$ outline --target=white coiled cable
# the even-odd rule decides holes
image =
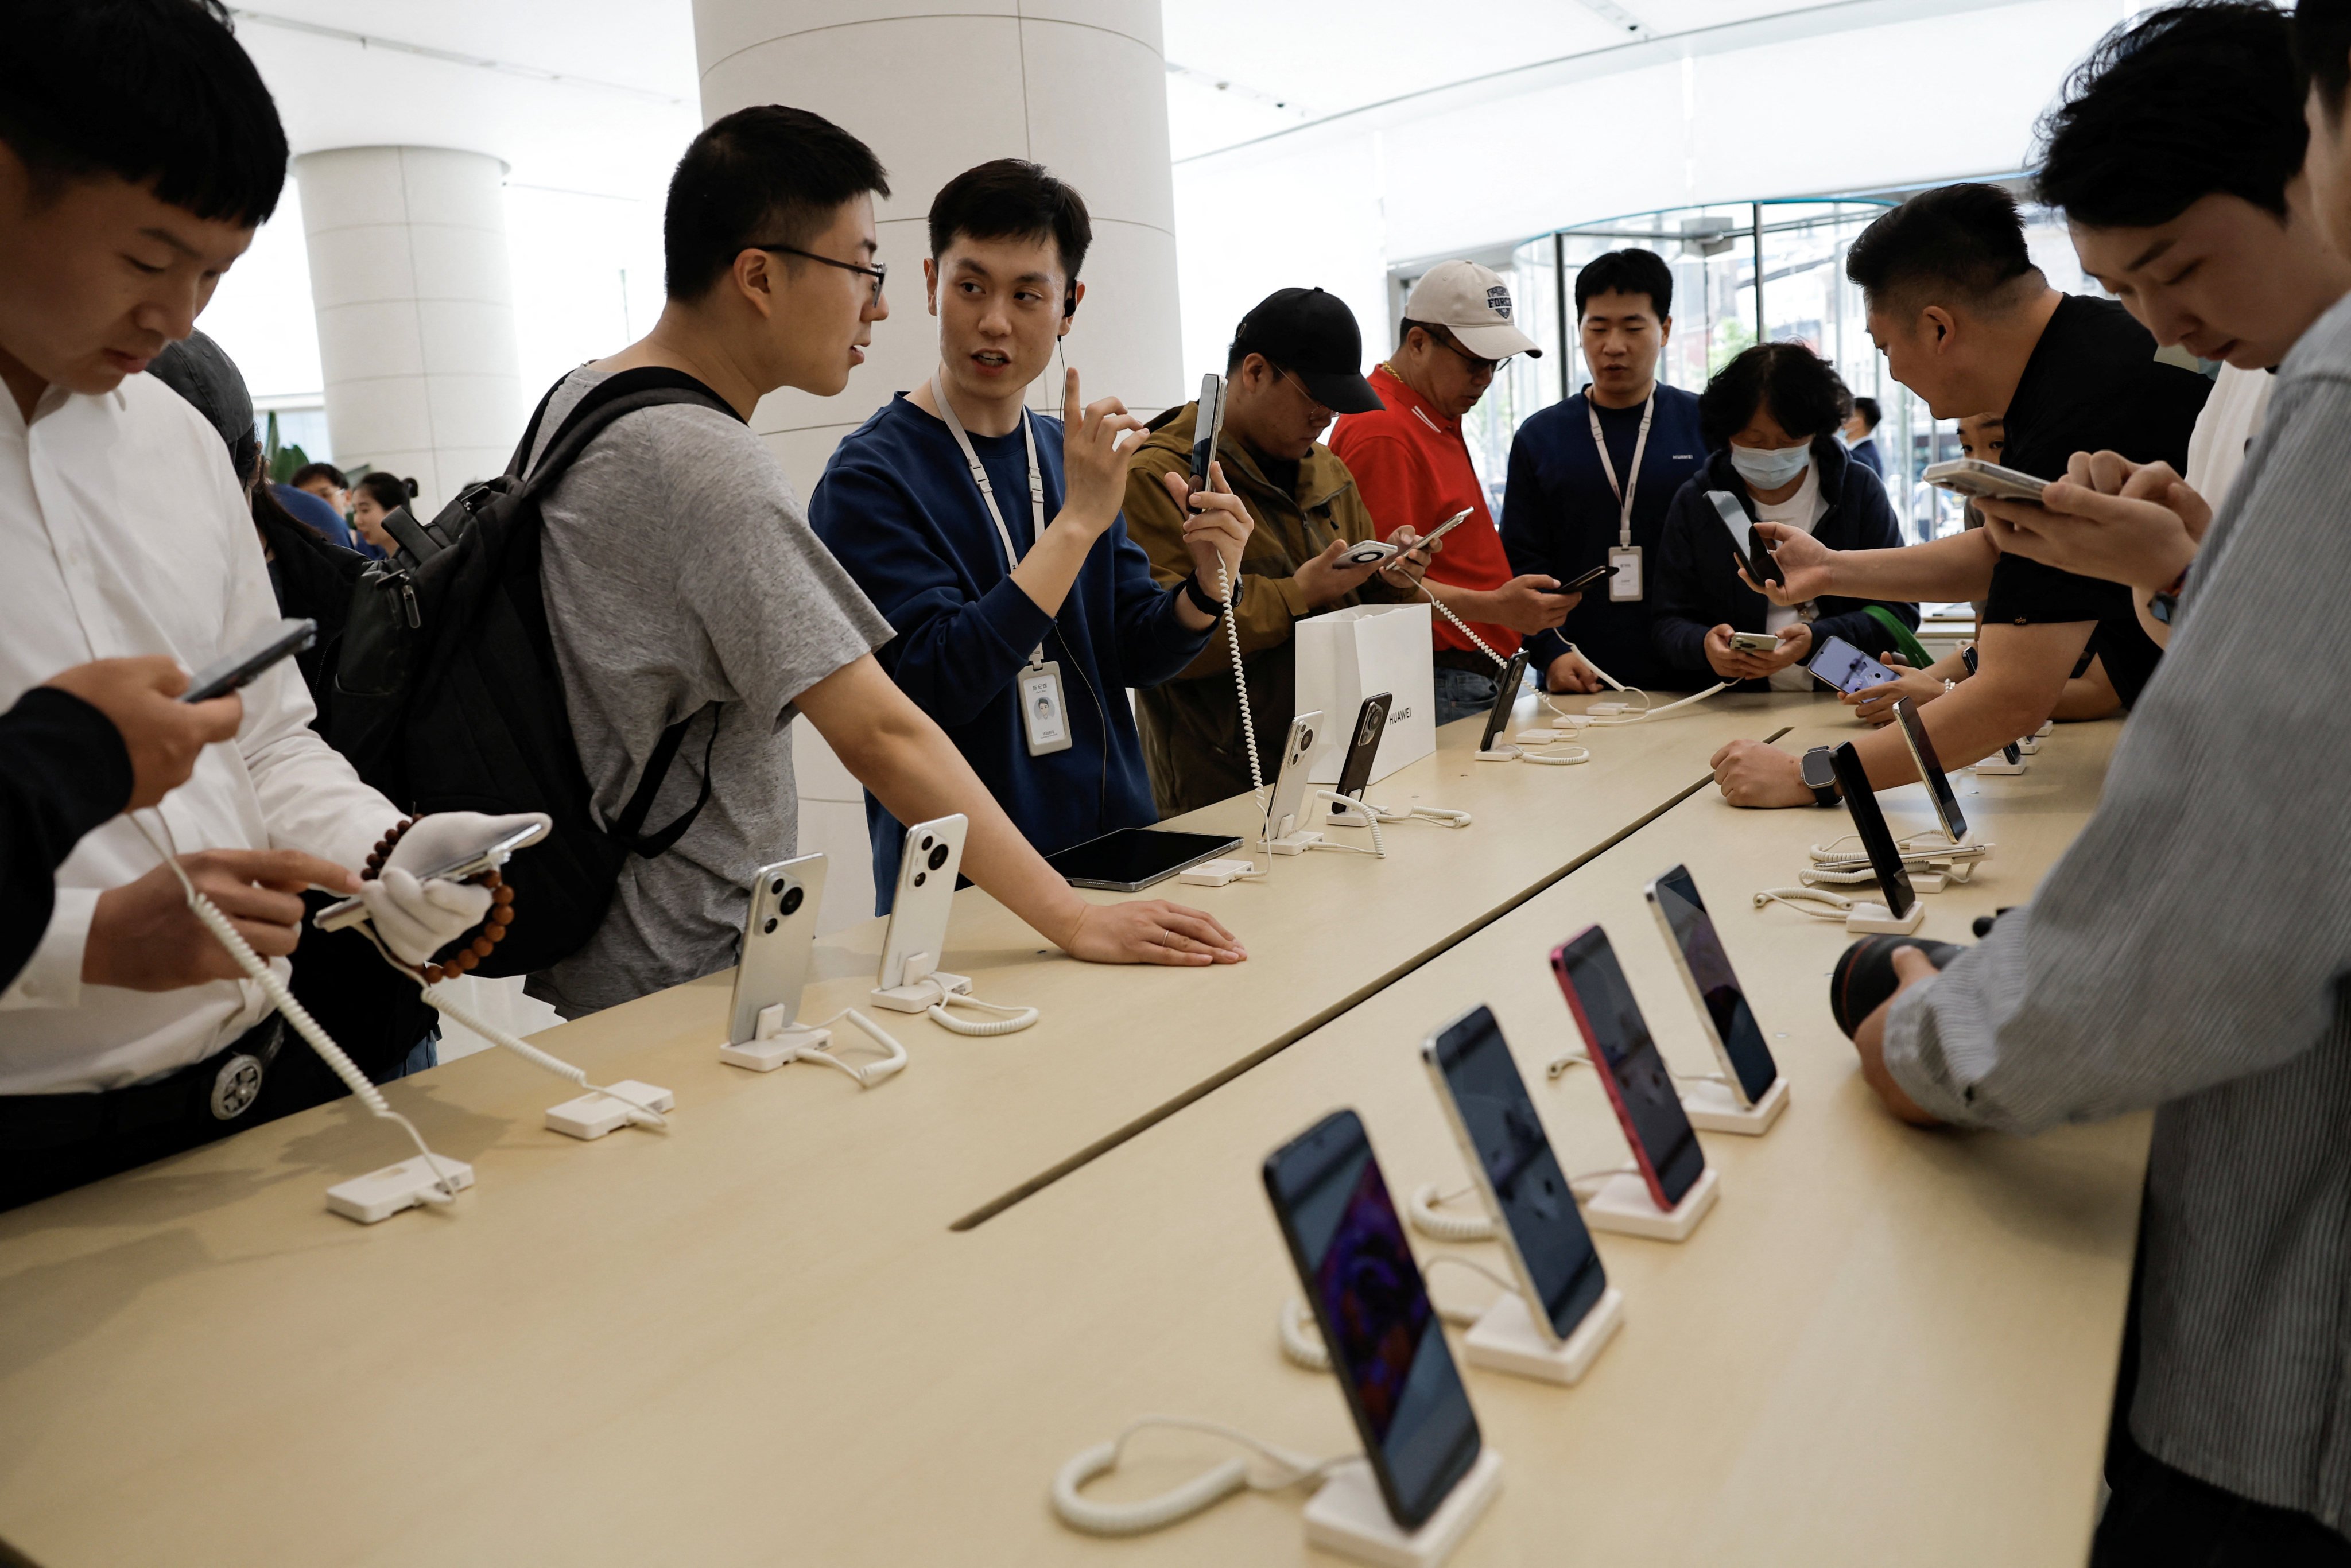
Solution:
[[[1130,1424],[1114,1440],[1090,1448],[1072,1457],[1056,1475],[1050,1497],[1054,1511],[1065,1524],[1081,1532],[1106,1537],[1134,1536],[1162,1529],[1186,1519],[1243,1490],[1271,1491],[1322,1479],[1355,1455],[1316,1458],[1284,1449],[1223,1424],[1181,1416],[1146,1416]],[[1116,1468],[1126,1444],[1137,1432],[1149,1427],[1172,1427],[1216,1435],[1252,1451],[1270,1463],[1270,1472],[1253,1475],[1246,1458],[1231,1458],[1159,1497],[1130,1502],[1099,1502],[1085,1499],[1081,1490],[1087,1482]]]
[[[1040,1015],[1039,1009],[990,1003],[966,993],[955,993],[929,1005],[926,1010],[933,1021],[952,1031],[965,1036],[986,1037],[1000,1036],[1025,1030],[1037,1022]],[[953,1017],[946,1009],[956,1005],[999,1015],[994,1021],[972,1021]]]
[[[852,1007],[817,1023],[804,1026],[812,1030],[826,1030],[845,1020],[884,1049],[887,1054],[883,1061],[859,1066],[838,1058],[823,1046],[806,1046],[794,1054],[793,1060],[819,1061],[837,1069],[852,1077],[862,1087],[871,1088],[899,1072],[911,1060],[905,1048],[871,1018]]]
[[[590,1082],[586,1071],[534,1046],[467,1009],[436,985],[425,982],[417,975],[422,997],[434,1009],[487,1040],[580,1088],[605,1096],[628,1108],[633,1120],[643,1118],[644,1124],[665,1128],[669,1124],[661,1113],[613,1090]],[[413,976],[414,971],[394,960],[396,967]]]

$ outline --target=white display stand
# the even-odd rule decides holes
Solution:
[[[1486,1447],[1469,1470],[1421,1527],[1408,1535],[1397,1526],[1389,1511],[1367,1460],[1354,1459],[1336,1468],[1306,1506],[1304,1516],[1308,1544],[1380,1568],[1434,1568],[1449,1555],[1492,1500],[1499,1487],[1501,1458],[1496,1450]]]
[[[1295,855],[1302,853],[1323,841],[1323,836],[1320,831],[1312,829],[1298,829],[1290,833],[1269,841],[1269,848],[1274,855]]]
[[[943,1005],[949,996],[970,994],[973,983],[968,977],[945,971],[932,970],[922,978],[893,988],[872,989],[869,998],[880,1008],[912,1014],[923,1014],[934,1004]]]
[[[800,1057],[803,1052],[822,1048],[832,1037],[831,1030],[795,1025],[787,1026],[775,1035],[720,1046],[718,1052],[720,1061],[762,1072],[773,1071]]]
[[[1999,776],[2019,776],[2028,770],[2029,763],[2022,757],[2011,765],[2001,753],[1996,752],[1972,765],[1978,775]]]
[[[1916,932],[1924,922],[1924,906],[1915,902],[1906,916],[1896,916],[1887,905],[1867,901],[1855,901],[1846,914],[1845,925],[1849,935],[1886,934],[1908,935]]]
[[[1737,1094],[1726,1084],[1706,1080],[1691,1085],[1681,1096],[1683,1111],[1693,1126],[1702,1130],[1758,1136],[1768,1131],[1784,1111],[1790,1100],[1786,1077],[1779,1076],[1759,1102],[1750,1107],[1740,1104]]]
[[[1516,759],[1520,755],[1517,746],[1506,743],[1499,743],[1489,749],[1482,749],[1473,754],[1476,760],[1483,762],[1498,762]]]
[[[362,1224],[374,1224],[406,1208],[428,1203],[425,1194],[441,1186],[432,1164],[420,1157],[380,1169],[328,1188],[327,1204],[330,1211]],[[470,1164],[443,1156],[434,1156],[450,1186],[462,1190],[474,1185],[474,1171]]]
[[[601,1092],[593,1092],[548,1109],[544,1122],[549,1128],[585,1141],[591,1141],[643,1118],[633,1107]],[[654,1112],[666,1113],[674,1107],[674,1096],[664,1088],[629,1079],[611,1085],[611,1090]]]
[[[1570,1385],[1579,1381],[1624,1320],[1622,1291],[1611,1285],[1561,1346],[1552,1347],[1533,1321],[1522,1296],[1515,1293],[1502,1293],[1464,1336],[1464,1357],[1473,1365],[1547,1382]]]
[[[1584,1206],[1584,1219],[1590,1228],[1675,1242],[1685,1240],[1715,1202],[1719,1192],[1718,1172],[1709,1166],[1673,1210],[1659,1209],[1637,1172],[1617,1173]]]

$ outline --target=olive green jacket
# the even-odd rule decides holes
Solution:
[[[1264,782],[1270,787],[1294,705],[1293,624],[1300,619],[1364,602],[1400,601],[1410,596],[1376,575],[1335,602],[1309,608],[1295,579],[1298,570],[1338,538],[1360,541],[1378,538],[1372,517],[1344,463],[1319,443],[1301,463],[1295,494],[1276,487],[1240,443],[1228,435],[1220,439],[1217,455],[1228,482],[1243,501],[1255,525],[1242,561],[1236,617]],[[1200,654],[1173,680],[1136,693],[1138,723],[1157,808],[1164,818],[1249,791],[1251,787],[1228,636],[1221,622]],[[1149,554],[1155,580],[1171,587],[1191,574],[1194,566],[1183,540],[1183,513],[1161,476],[1188,472],[1197,403],[1168,415],[1139,450],[1129,470],[1123,513],[1127,532]]]

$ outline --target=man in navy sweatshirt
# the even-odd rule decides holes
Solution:
[[[1168,591],[1155,583],[1145,552],[1128,538],[1121,514],[1128,462],[1144,426],[1113,397],[1080,408],[1077,372],[1066,372],[1062,421],[1029,413],[1023,394],[1046,369],[1085,291],[1077,277],[1092,232],[1080,193],[1032,162],[1005,158],[966,172],[946,184],[931,206],[925,276],[930,312],[940,319],[941,365],[927,384],[895,397],[837,447],[809,507],[814,528],[895,632],[878,657],[902,689],[945,729],[1029,841],[1044,854],[1157,818],[1126,688],[1156,685],[1198,655],[1217,619],[1217,560],[1239,561],[1250,519],[1213,468],[1211,488],[1185,500],[1194,577]],[[904,829],[868,793],[878,913],[893,898]]]

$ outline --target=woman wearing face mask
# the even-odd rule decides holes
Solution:
[[[1743,582],[1738,570],[1755,520],[1801,528],[1838,550],[1895,548],[1904,542],[1882,483],[1837,444],[1841,384],[1830,367],[1800,342],[1771,342],[1745,350],[1715,375],[1698,401],[1700,428],[1711,456],[1677,494],[1667,517],[1651,575],[1654,632],[1660,654],[1696,688],[1729,679],[1750,689],[1811,690],[1817,685],[1802,664],[1828,637],[1835,636],[1880,660],[1897,644],[1889,621],[1915,629],[1918,617],[1916,604],[1828,597],[1796,607],[1774,606]],[[1746,653],[1731,645],[1733,632],[1771,633],[1778,641],[1771,653]]]

